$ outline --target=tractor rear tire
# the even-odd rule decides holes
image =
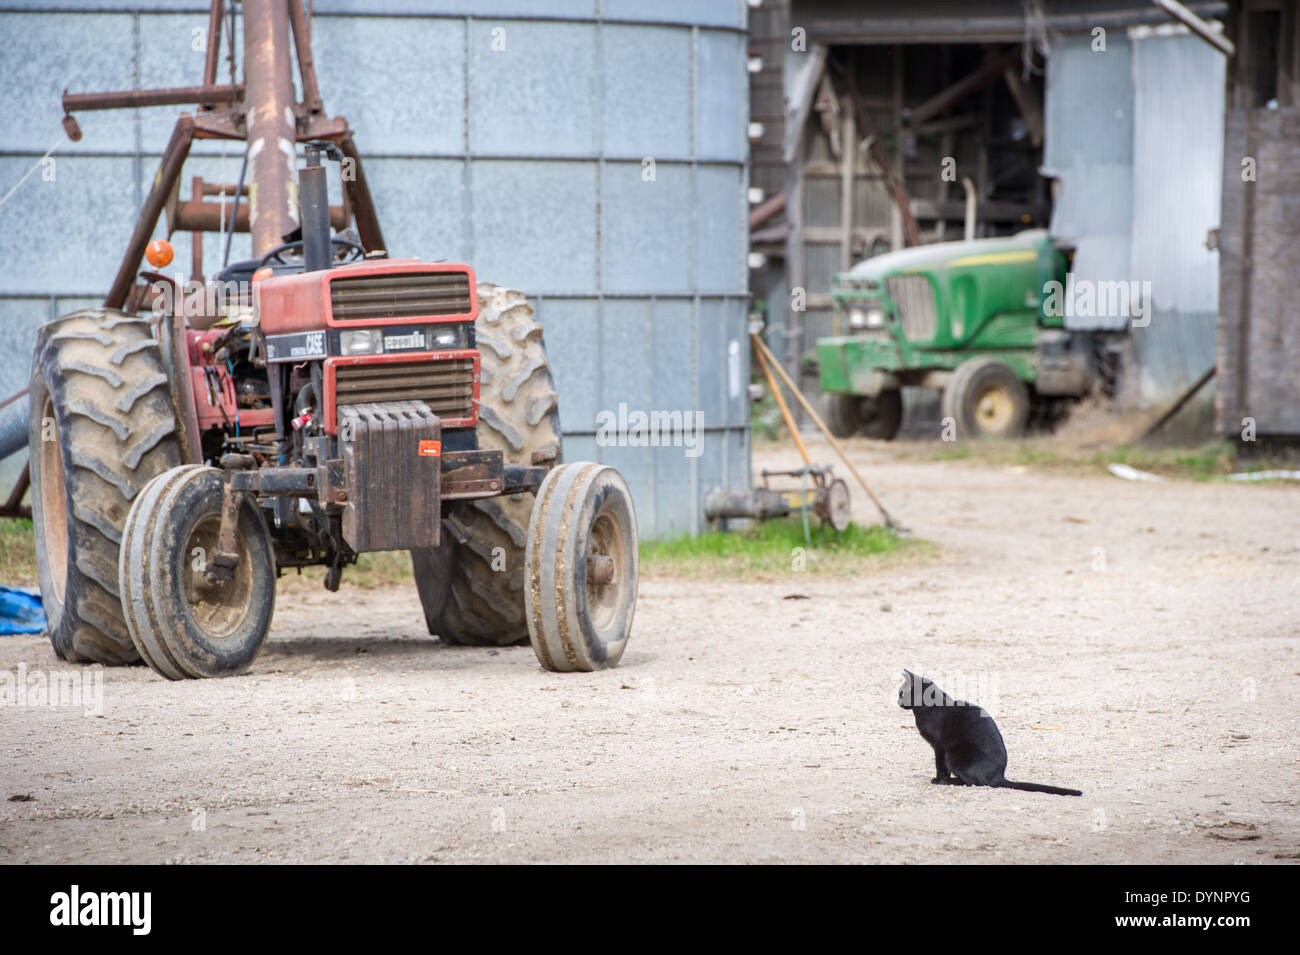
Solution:
[[[181,450],[163,355],[147,320],[107,308],[74,312],[42,327],[38,332],[31,379],[29,439],[34,535],[40,587],[53,649],[62,660],[116,665],[140,662],[123,615],[118,578],[119,554],[124,526],[134,497],[153,477],[181,464]]]
[[[539,663],[547,670],[561,672],[601,670],[616,665],[624,652],[636,607],[639,565],[637,524],[631,494],[621,474],[612,467],[590,462],[576,462],[553,469],[539,488],[529,527],[526,557],[528,570],[527,611],[531,642]]]
[[[885,389],[875,397],[847,394],[828,394],[826,422],[832,433],[837,437],[845,438],[859,435],[876,440],[893,440],[901,428],[903,409],[900,389]]]
[[[413,569],[429,632],[451,645],[506,646],[527,642],[529,635],[525,606],[525,548],[534,495],[526,493],[464,502],[449,509],[440,548],[412,550]],[[561,436],[557,395],[546,354],[543,331],[522,292],[480,282],[476,336],[481,358],[478,448],[502,450],[507,463],[560,462]]]
[[[208,580],[205,571],[218,550],[225,482],[219,469],[201,466],[181,466],[155,478],[145,487],[132,506],[125,529],[119,583],[133,641],[145,661],[159,674],[171,680],[228,676],[244,672],[257,655],[271,626],[276,592],[276,562],[272,540],[261,509],[251,494],[240,497],[236,529],[237,561],[228,580]]]
[[[1029,392],[1024,383],[1007,364],[991,358],[975,358],[960,364],[943,391],[941,399],[941,416],[954,420],[956,435],[960,439],[979,438],[1014,439],[1024,434],[1030,410]]]

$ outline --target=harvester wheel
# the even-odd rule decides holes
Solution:
[[[943,392],[941,400],[941,415],[954,420],[957,438],[1019,438],[1024,432],[1030,409],[1029,395],[1025,384],[1007,364],[990,358],[976,358],[960,364]]]
[[[885,389],[875,397],[847,394],[831,394],[827,396],[826,423],[836,437],[850,437],[859,435],[878,440],[893,440],[900,430],[903,410],[900,389]]]
[[[133,663],[139,660],[123,615],[117,574],[123,529],[133,499],[151,479],[180,463],[181,453],[166,367],[148,321],[107,308],[74,312],[42,327],[38,332],[31,379],[29,440],[34,533],[39,579],[51,643],[58,657],[71,662]]]
[[[901,393],[900,389],[886,389],[874,398],[864,399],[860,412],[861,432],[865,437],[881,440],[893,440],[900,430],[903,411]]]
[[[142,657],[157,672],[170,679],[216,677],[240,673],[250,665],[268,634],[274,607],[276,567],[271,538],[260,507],[251,496],[243,496],[239,505],[235,539],[238,560],[228,579],[208,579],[207,570],[218,552],[224,484],[220,470],[201,466],[181,466],[152,480],[133,504],[125,528],[119,580],[131,636]]]
[[[451,645],[504,646],[525,642],[529,635],[525,609],[525,544],[534,495],[521,494],[465,502],[451,509],[443,531],[444,542],[440,548],[412,551],[413,569],[429,631]],[[529,464],[560,461],[561,435],[557,396],[546,354],[542,328],[521,292],[480,282],[476,336],[481,358],[478,446],[483,449],[502,449],[507,463]]]
[[[854,437],[858,433],[857,416],[857,404],[859,399],[857,395],[826,392],[824,396],[824,420],[833,435],[839,438]]]
[[[526,601],[529,633],[534,652],[544,668],[554,671],[592,671],[614,666],[622,656],[630,633],[637,597],[638,571],[638,536],[634,509],[628,486],[617,470],[597,463],[577,462],[552,469],[538,491],[528,530],[526,557],[529,582]]]

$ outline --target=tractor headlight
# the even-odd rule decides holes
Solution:
[[[468,323],[457,323],[433,327],[431,335],[431,347],[437,349],[463,349],[468,347]]]
[[[379,354],[383,352],[383,341],[381,329],[360,329],[340,332],[339,340],[340,353],[344,356]]]
[[[856,330],[878,329],[884,327],[885,317],[883,309],[877,306],[869,307],[854,307],[849,311],[848,320],[850,328]]]

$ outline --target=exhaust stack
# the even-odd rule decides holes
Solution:
[[[304,266],[306,271],[315,271],[329,268],[332,262],[327,177],[327,169],[320,163],[321,151],[339,153],[338,148],[331,143],[309,142],[306,146],[306,164],[300,172],[300,195]]]

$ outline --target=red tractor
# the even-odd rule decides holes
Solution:
[[[594,462],[561,463],[558,405],[539,324],[521,293],[478,283],[469,265],[388,258],[346,123],[321,115],[309,58],[303,57],[303,12],[299,0],[244,0],[246,37],[245,79],[236,99],[213,83],[216,59],[211,45],[205,86],[187,89],[206,110],[177,124],[190,133],[247,138],[254,189],[233,188],[236,210],[219,214],[220,230],[251,229],[256,259],[230,266],[194,291],[155,271],[135,272],[163,207],[175,229],[211,227],[205,202],[178,203],[175,184],[189,142],[170,146],[106,307],[72,313],[39,331],[30,389],[32,509],[41,588],[54,650],[63,660],[126,664],[140,659],[171,680],[242,672],[253,661],[270,628],[278,576],[286,569],[323,565],[330,590],[361,552],[409,550],[429,631],[452,644],[505,645],[530,640],[540,664],[553,671],[593,670],[615,665],[624,651],[635,609],[638,567],[637,526],[628,487],[617,470]],[[341,162],[346,211],[359,228],[330,234],[340,208],[328,204],[324,158]],[[287,100],[280,68],[292,24],[305,93],[302,102]],[[114,107],[126,93],[64,98],[81,108]],[[277,149],[256,146],[270,136],[260,116],[291,124]],[[306,143],[306,163],[292,189],[292,141]],[[216,2],[210,44],[220,44],[222,13]],[[149,249],[151,261],[164,265],[171,248]],[[268,36],[280,53],[252,49]]]

